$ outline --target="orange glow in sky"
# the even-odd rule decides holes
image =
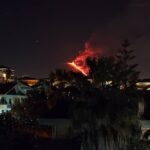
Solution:
[[[93,48],[88,44],[90,43],[86,43],[85,46],[85,50],[81,52],[79,52],[78,56],[72,61],[71,62],[67,62],[68,65],[74,70],[78,72],[80,72],[84,75],[87,76],[89,73],[89,69],[86,63],[86,61],[88,57],[92,58],[96,57],[99,53],[98,51],[93,50]]]

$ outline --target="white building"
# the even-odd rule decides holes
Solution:
[[[0,95],[0,102],[1,100],[0,109],[0,113],[5,112],[11,110],[11,106],[17,102],[19,102],[17,101],[21,102],[27,99],[28,98],[27,94],[29,90],[30,92],[32,89],[32,88],[20,82],[18,82],[18,83],[5,93]]]
[[[3,113],[7,112],[11,110],[10,106],[9,108],[7,104],[0,104],[0,114]]]

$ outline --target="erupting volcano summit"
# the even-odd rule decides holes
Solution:
[[[89,73],[89,69],[86,63],[86,61],[88,57],[92,58],[97,57],[100,53],[101,52],[97,49],[93,49],[89,43],[87,42],[85,43],[85,47],[84,51],[80,52],[79,53],[77,57],[72,61],[71,62],[67,62],[68,65],[74,70],[78,72],[80,72],[84,75],[87,76]]]

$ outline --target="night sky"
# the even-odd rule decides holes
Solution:
[[[4,0],[0,2],[0,53],[1,51],[0,60],[0,64],[14,68],[18,76],[23,75],[29,75],[35,77],[47,77],[50,71],[60,68],[67,68],[66,62],[73,59],[78,54],[79,50],[84,50],[84,45],[86,41],[94,48],[99,47],[104,53],[113,54],[123,40],[127,38],[130,40],[133,49],[135,49],[136,61],[139,65],[139,69],[141,72],[141,78],[150,78],[150,68],[149,70],[150,63],[150,0],[101,0],[93,1],[95,0],[87,1],[65,1],[61,0],[57,1],[47,0]]]

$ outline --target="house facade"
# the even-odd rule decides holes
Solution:
[[[11,106],[15,104],[17,102],[21,102],[27,99],[28,98],[27,93],[32,90],[32,88],[20,82],[17,82],[19,83],[15,83],[17,84],[15,85],[5,93],[0,95],[0,113],[2,112],[6,112],[7,109],[8,111],[11,110]]]

